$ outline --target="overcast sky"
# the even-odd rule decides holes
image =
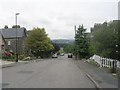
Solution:
[[[13,24],[15,24],[15,13],[17,12],[21,14],[18,17],[18,23],[21,27],[25,27],[28,30],[34,29],[32,28],[35,27],[45,28],[50,38],[54,39],[58,39],[62,38],[67,39],[74,39],[74,25],[82,25],[82,23],[89,32],[91,26],[92,28],[95,22],[96,23],[102,23],[105,21],[109,21],[114,20],[118,18],[118,0],[0,0],[0,28],[3,28],[5,24],[6,25],[9,25],[7,26],[12,27]]]

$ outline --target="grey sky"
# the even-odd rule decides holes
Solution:
[[[114,20],[118,18],[118,0],[0,0],[0,28],[3,28],[5,24],[6,25],[9,25],[7,26],[12,27],[13,24],[15,24],[15,13],[18,12],[21,14],[18,17],[18,24],[23,27],[26,27],[28,31],[29,30],[33,29],[33,27],[36,27],[45,28],[47,33],[48,33],[50,38],[54,39],[59,38],[73,39],[74,37],[74,25],[78,25],[77,26],[82,24],[89,30],[94,24],[95,23],[102,23],[105,21],[109,21]]]

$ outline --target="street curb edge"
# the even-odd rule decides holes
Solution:
[[[101,88],[99,84],[87,73],[85,71],[86,76],[94,83],[95,87],[99,90]]]
[[[80,68],[80,67],[76,62],[77,67],[82,70],[82,71],[93,83],[97,90],[100,90],[101,87],[100,86],[92,77],[92,76]]]

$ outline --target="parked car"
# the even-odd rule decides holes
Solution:
[[[57,54],[53,54],[52,57],[53,58],[58,58],[58,55]]]
[[[72,58],[73,54],[72,56],[72,53],[68,53],[68,58]]]

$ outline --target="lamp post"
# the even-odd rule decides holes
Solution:
[[[18,62],[18,47],[17,43],[18,39],[17,34],[17,15],[19,15],[19,13],[17,13],[15,14],[15,18],[16,30],[16,62]]]

